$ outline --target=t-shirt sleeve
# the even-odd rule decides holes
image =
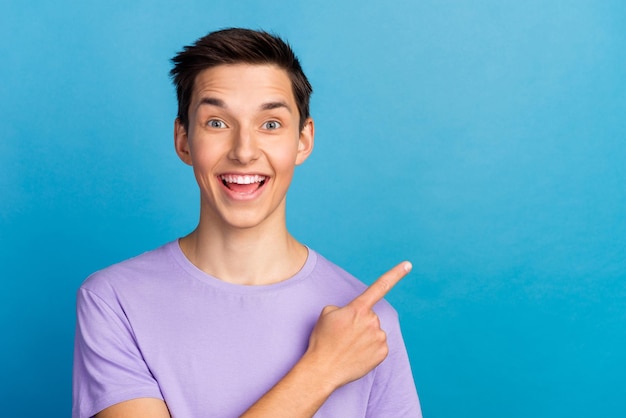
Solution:
[[[88,289],[80,288],[77,297],[77,318],[74,353],[73,382],[73,418],[90,417],[113,404],[132,399],[146,397],[163,399],[158,385],[144,360],[133,334],[132,327],[124,314],[122,307],[112,302],[108,302]]]
[[[392,315],[386,319],[385,328],[389,350],[387,358],[374,370],[375,374],[374,382],[368,403],[367,418],[391,417],[398,418],[422,418],[420,405],[407,352],[400,328],[397,314],[394,310]]]

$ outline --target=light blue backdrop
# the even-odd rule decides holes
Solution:
[[[168,75],[170,57],[184,45],[209,31],[228,26],[262,28],[279,33],[293,43],[315,88],[311,107],[318,127],[315,155],[297,172],[289,202],[289,225],[296,236],[368,283],[402,258],[414,261],[414,272],[388,296],[400,314],[424,411],[427,417],[626,417],[626,141],[626,3],[620,0],[522,1],[417,0],[413,1],[154,1],[46,2],[5,0],[0,15],[0,268],[1,281],[0,410],[4,417],[69,417],[75,290],[89,273],[188,233],[196,221],[198,201],[192,173],[174,154],[171,135],[176,106]]]

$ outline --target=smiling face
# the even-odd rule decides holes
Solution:
[[[312,119],[307,119],[302,130],[299,129],[299,115],[292,90],[291,81],[285,71],[273,65],[236,64],[213,67],[199,73],[196,78],[189,108],[189,126],[187,130],[177,119],[175,127],[175,144],[178,155],[186,163],[193,166],[195,176],[201,192],[201,221],[226,227],[249,228],[273,222],[285,226],[285,198],[296,165],[303,163],[312,150],[314,132]]]

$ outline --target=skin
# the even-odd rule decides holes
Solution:
[[[200,189],[201,201],[200,220],[197,229],[179,242],[184,253],[200,269],[225,281],[238,284],[257,285],[281,281],[293,276],[304,265],[308,251],[287,232],[285,216],[286,194],[296,166],[304,162],[312,152],[314,141],[314,123],[310,118],[305,121],[303,129],[299,130],[299,117],[289,78],[285,71],[272,66],[224,65],[203,71],[196,79],[189,110],[189,132],[179,123],[175,122],[175,148],[181,160],[192,166]],[[268,178],[259,195],[251,200],[235,200],[225,188],[219,176],[226,173],[263,175]],[[268,129],[268,124],[276,124],[273,129]]]
[[[196,79],[189,111],[189,126],[188,131],[176,120],[174,134],[176,152],[182,161],[192,166],[200,189],[201,205],[199,224],[193,232],[178,242],[189,260],[205,272],[228,282],[245,285],[269,284],[288,279],[300,270],[307,258],[307,250],[287,232],[285,217],[285,198],[296,166],[304,162],[313,149],[314,129],[313,119],[308,119],[300,131],[297,108],[287,73],[273,65],[221,65],[201,72]],[[311,417],[336,389],[365,375],[384,360],[388,352],[386,337],[373,308],[411,269],[410,263],[402,262],[384,274],[360,295],[344,307],[328,306],[323,309],[310,337],[307,351],[294,367],[261,398],[244,413],[242,417]],[[115,404],[96,415],[100,418],[149,417],[153,418],[170,417],[166,404],[161,399],[141,398]],[[251,174],[264,176],[267,180],[256,192],[239,194],[223,185],[223,174]]]

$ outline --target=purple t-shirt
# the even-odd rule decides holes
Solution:
[[[73,384],[73,417],[90,417],[113,404],[134,398],[149,397],[164,399],[173,418],[214,417],[237,417],[261,397],[290,370],[306,350],[310,333],[325,305],[343,306],[364,290],[364,284],[310,249],[304,268],[291,278],[276,284],[260,286],[245,286],[226,283],[204,273],[186,259],[177,242],[173,241],[159,248],[95,273],[85,281],[78,292]],[[387,302],[382,301],[374,307],[388,336],[389,355],[378,367],[362,378],[336,390],[314,417],[421,417],[420,407],[396,312]]]

